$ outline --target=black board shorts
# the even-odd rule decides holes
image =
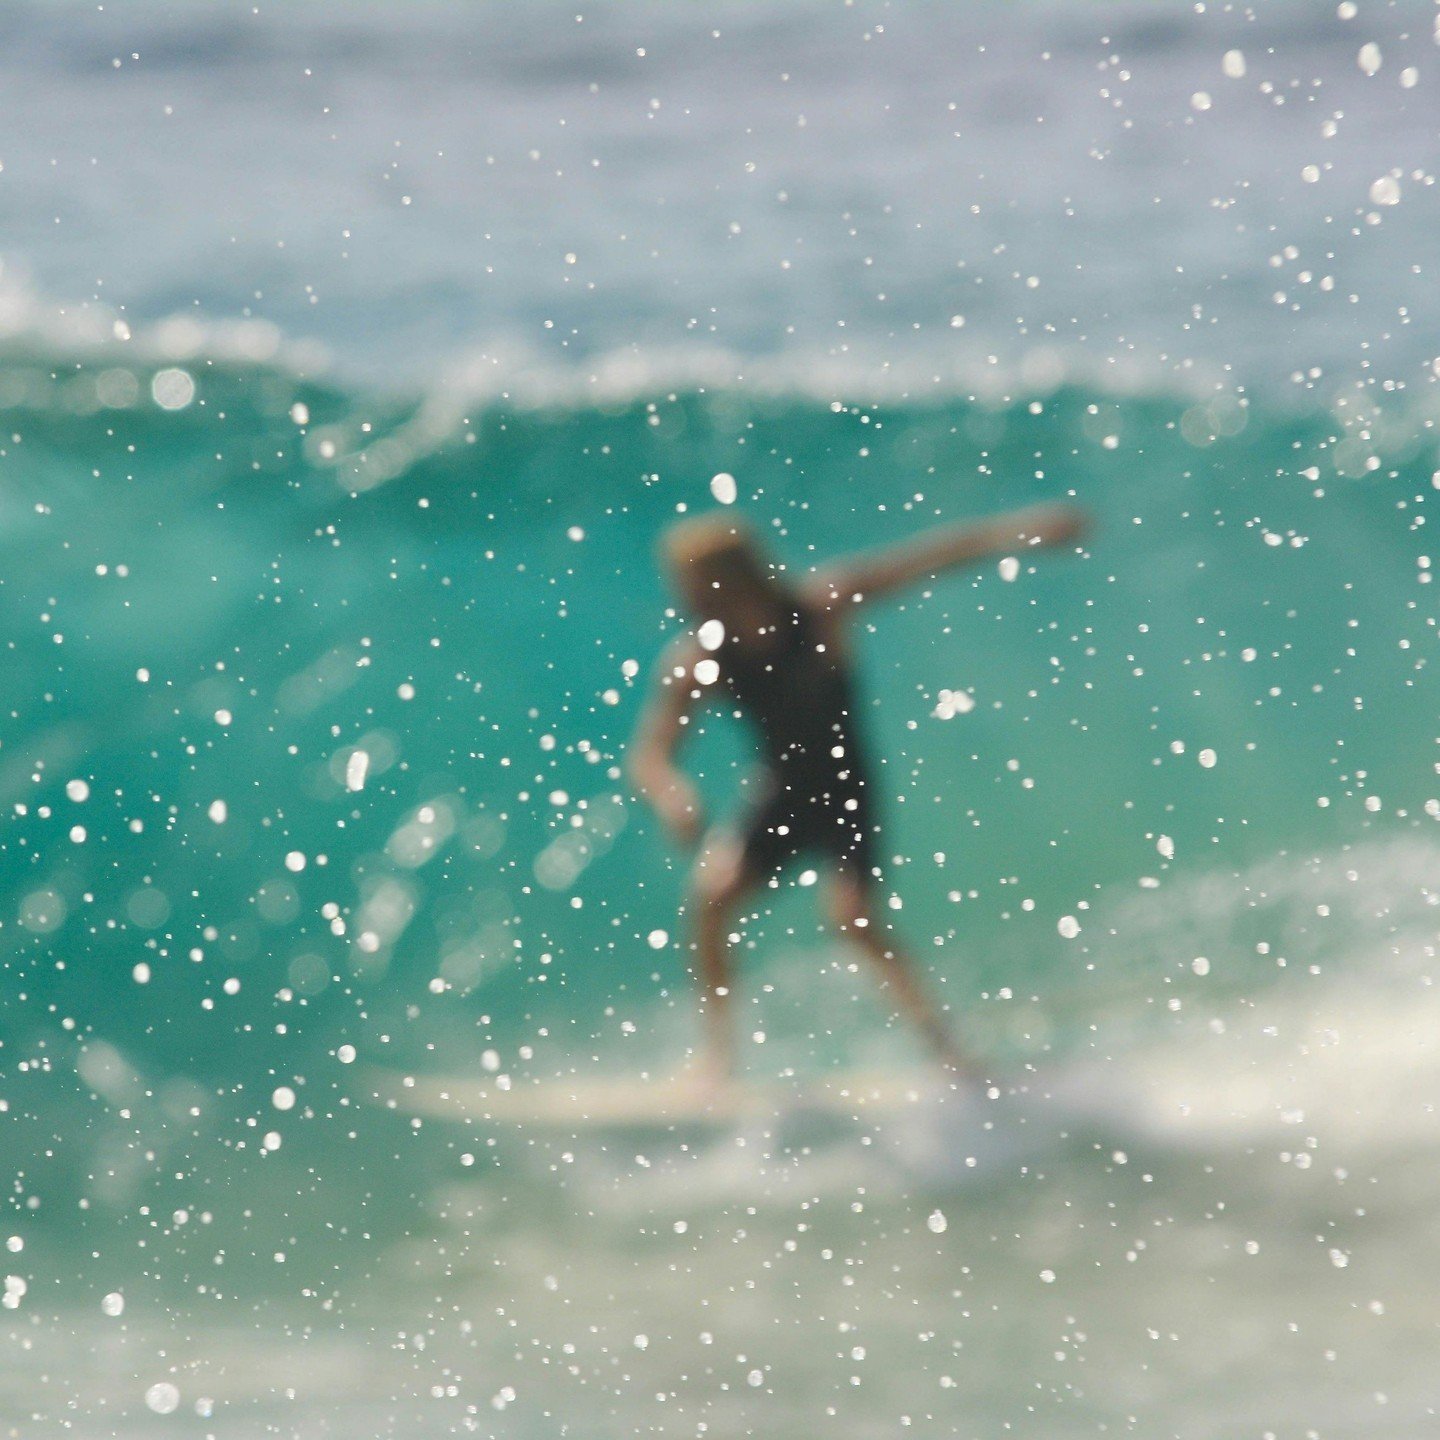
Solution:
[[[878,827],[872,814],[871,790],[853,769],[843,777],[831,777],[823,786],[789,784],[783,771],[767,776],[754,802],[740,815],[738,823],[745,872],[767,880],[806,856],[816,856],[864,874],[874,871]]]

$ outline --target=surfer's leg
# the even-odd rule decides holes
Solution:
[[[881,987],[895,1011],[917,1029],[943,1066],[965,1079],[979,1081],[985,1078],[977,1066],[957,1048],[937,1008],[922,986],[915,965],[905,953],[892,927],[882,918],[877,918],[873,881],[853,865],[842,865],[834,874],[829,892],[829,913],[832,923],[856,945],[876,969]]]
[[[745,862],[744,846],[737,836],[723,835],[708,842],[694,871],[690,903],[695,973],[701,989],[702,1046],[698,1068],[705,1083],[719,1087],[731,1076],[734,1060],[733,985],[729,941],[732,922],[742,900],[755,888],[755,881]]]

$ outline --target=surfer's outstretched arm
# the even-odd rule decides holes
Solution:
[[[1086,515],[1077,507],[1055,503],[1007,513],[979,522],[965,522],[936,529],[911,541],[868,554],[850,557],[825,568],[812,584],[831,606],[836,608],[876,598],[933,577],[947,569],[971,564],[993,555],[1061,545],[1077,540],[1086,527]]]
[[[637,788],[671,832],[685,845],[695,845],[703,831],[703,814],[697,790],[676,763],[690,714],[700,699],[700,689],[693,677],[694,664],[703,656],[695,642],[683,639],[668,648],[657,666],[650,694],[640,719],[627,766]]]

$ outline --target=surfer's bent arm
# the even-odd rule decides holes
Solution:
[[[934,577],[946,570],[974,563],[993,555],[1059,545],[1078,539],[1086,527],[1085,513],[1073,506],[1053,503],[1007,513],[979,522],[966,522],[938,528],[917,539],[868,554],[851,557],[828,567],[812,583],[831,607],[867,601]]]
[[[685,844],[696,843],[704,826],[698,791],[675,762],[692,712],[700,701],[702,688],[692,674],[703,653],[693,640],[682,640],[670,646],[660,660],[630,751],[628,766],[633,783],[672,833]]]

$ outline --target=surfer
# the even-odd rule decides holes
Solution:
[[[966,1079],[980,1079],[976,1066],[956,1046],[877,901],[877,796],[860,732],[848,623],[864,605],[945,571],[990,557],[1075,542],[1085,527],[1082,512],[1071,506],[1049,505],[945,527],[879,552],[844,559],[797,583],[769,561],[749,528],[727,513],[679,521],[662,538],[663,564],[695,627],[670,645],[662,658],[630,755],[633,782],[679,842],[697,851],[688,906],[704,1034],[698,1072],[707,1086],[721,1086],[733,1071],[733,988],[729,937],[742,902],[802,856],[814,855],[828,868],[827,915],[872,964],[893,1008],[916,1028],[940,1063]],[[707,832],[698,791],[676,762],[693,713],[709,703],[723,703],[757,728],[764,765],[738,820]]]

